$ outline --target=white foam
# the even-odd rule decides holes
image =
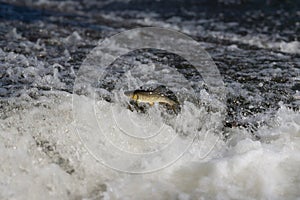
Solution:
[[[195,141],[193,145],[183,157],[171,166],[155,173],[140,175],[132,175],[116,172],[98,163],[94,159],[81,144],[75,132],[71,107],[71,96],[63,92],[55,92],[40,100],[40,107],[32,106],[25,110],[17,112],[9,117],[0,121],[0,147],[1,155],[0,160],[1,164],[0,171],[1,178],[0,183],[1,199],[33,199],[38,198],[42,195],[45,199],[57,198],[61,199],[80,198],[92,199],[96,198],[115,199],[239,199],[247,197],[247,199],[294,199],[299,197],[300,173],[299,167],[300,163],[300,114],[284,107],[280,108],[271,126],[261,127],[257,132],[262,137],[262,141],[254,141],[249,138],[249,134],[244,130],[232,129],[231,134],[244,135],[244,137],[235,137],[235,141],[226,143],[218,139],[217,135],[212,133],[199,135],[199,140]],[[207,120],[214,122],[219,120],[216,115]],[[41,145],[36,144],[43,141],[51,147]],[[206,154],[210,147],[214,147],[207,156]],[[74,169],[74,173],[68,174],[69,169]],[[31,191],[28,190],[28,185],[31,185]],[[113,123],[111,120],[105,123]]]
[[[205,161],[201,160],[181,162],[179,167],[170,168],[168,173],[162,172],[140,178],[132,178],[128,177],[124,179],[115,180],[109,183],[112,191],[108,192],[110,197],[114,197],[114,192],[119,193],[120,196],[130,199],[138,199],[143,195],[147,197],[153,196],[159,199],[177,198],[196,199],[291,199],[296,199],[300,194],[298,187],[300,184],[300,158],[299,154],[300,134],[299,113],[287,109],[283,107],[278,112],[277,117],[283,120],[272,128],[262,127],[259,131],[265,131],[267,135],[272,135],[274,131],[278,132],[279,138],[269,142],[254,141],[248,138],[242,138],[233,146],[225,146],[220,143],[217,145],[224,149],[217,152],[212,152],[211,158]],[[139,184],[144,183],[135,196],[135,186]],[[151,184],[151,189],[147,188],[147,184]]]
[[[73,33],[65,38],[65,42],[71,44],[75,44],[81,41],[82,39],[82,38],[77,31],[74,31]]]

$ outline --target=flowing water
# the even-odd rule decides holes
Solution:
[[[8,1],[0,3],[0,186],[0,199],[105,199],[300,199],[300,41],[300,5],[295,1],[242,1],[236,0],[202,1],[190,0],[152,1],[148,0],[62,1]],[[147,48],[128,52],[127,47],[111,44],[112,50],[102,58],[111,59],[109,53],[121,51],[127,52],[118,58],[107,68],[99,65],[101,59],[94,59],[100,42],[110,43],[109,37],[127,30],[150,26],[159,27],[183,33],[197,41],[210,65],[216,67],[214,82],[219,90],[211,90],[209,82],[187,59],[163,50]],[[180,113],[176,114],[167,112],[164,106],[157,105],[130,110],[128,102],[123,93],[128,90],[156,88],[160,85],[167,86],[181,103]],[[168,45],[166,49],[180,48],[186,55],[194,52],[193,43],[188,43],[184,40],[177,40],[174,45]],[[145,37],[157,44],[163,44],[168,38],[152,36],[150,30]],[[132,41],[140,36],[135,33],[127,32]]]

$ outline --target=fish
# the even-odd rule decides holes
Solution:
[[[163,93],[162,92],[163,87],[159,87],[154,90],[142,90],[126,91],[125,90],[124,95],[130,98],[130,100],[131,100],[137,103],[145,103],[151,105],[149,106],[153,106],[156,103],[161,104],[165,104],[175,112],[178,108],[180,105],[178,101],[171,98],[167,95]]]

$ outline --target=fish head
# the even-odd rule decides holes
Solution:
[[[136,95],[135,91],[125,91],[124,94],[126,96],[133,100],[137,100],[138,98],[137,93]]]
[[[124,95],[130,98],[132,98],[133,94],[134,96],[134,91],[126,91],[125,90]]]

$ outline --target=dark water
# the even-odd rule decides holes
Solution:
[[[260,113],[277,111],[279,101],[295,109],[299,107],[299,84],[299,42],[292,43],[299,40],[300,30],[299,17],[300,19],[299,3],[295,1],[178,1],[103,1],[99,2],[87,1],[25,2],[19,1],[14,3],[4,2],[0,3],[0,47],[3,52],[1,58],[1,91],[2,101],[10,97],[14,97],[26,92],[34,99],[45,90],[61,90],[71,92],[76,72],[86,55],[95,45],[98,40],[124,30],[137,27],[150,26],[161,26],[173,28],[185,32],[201,43],[216,63],[228,88],[228,114],[225,124],[229,126],[256,124],[262,122],[257,117]],[[9,51],[21,55],[19,62],[5,58]],[[60,85],[53,80],[53,64],[58,64],[56,78],[60,79]],[[23,72],[30,67],[35,67],[33,71]],[[43,80],[48,75],[49,81]],[[29,58],[25,63],[24,57]]]

